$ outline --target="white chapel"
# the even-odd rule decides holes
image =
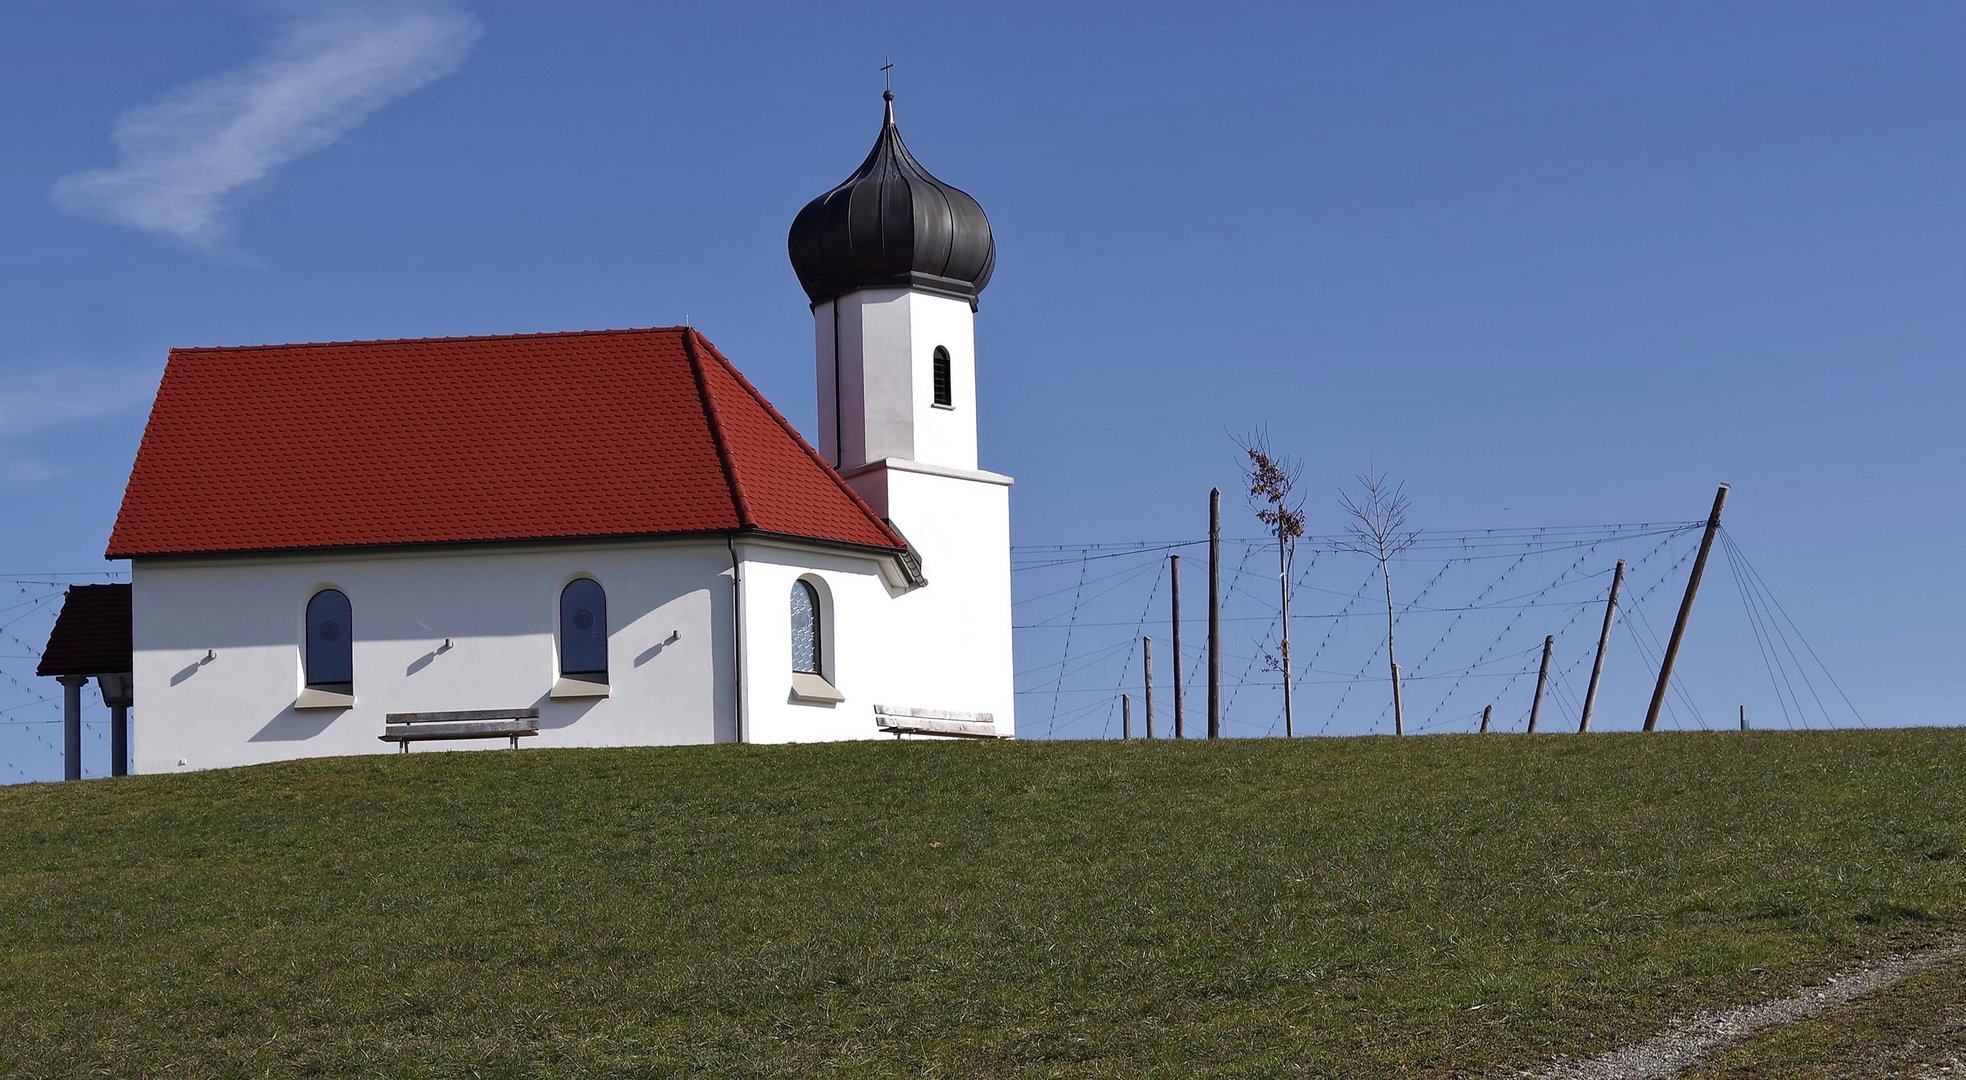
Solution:
[[[118,691],[112,771],[167,772],[319,756],[514,745],[577,747],[915,737],[1011,737],[1014,733],[1007,477],[979,468],[973,315],[996,262],[991,226],[974,198],[928,174],[902,143],[888,93],[884,124],[860,169],[797,214],[787,243],[814,317],[819,446],[811,446],[704,335],[689,327],[172,350],[106,554],[132,561],[131,584],[72,592],[41,670],[69,687],[69,774],[79,772],[79,685],[91,675]]]

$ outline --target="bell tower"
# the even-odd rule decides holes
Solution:
[[[813,305],[822,455],[851,480],[877,467],[913,465],[968,474],[978,470],[974,312],[995,267],[995,244],[988,220],[975,198],[931,175],[908,151],[895,124],[892,92],[887,92],[883,124],[871,152],[851,177],[807,205],[794,220],[788,240],[791,261]],[[884,514],[888,509],[881,483],[854,484]]]
[[[912,681],[913,704],[987,718],[1000,735],[1014,731],[1012,661],[1008,476],[981,470],[978,457],[977,365],[973,325],[978,299],[995,269],[996,253],[990,223],[975,198],[929,174],[905,147],[895,122],[892,92],[887,92],[881,129],[869,154],[851,177],[805,206],[791,225],[787,248],[814,315],[821,454],[872,507],[896,526],[919,556],[922,585],[891,591],[891,607],[882,613],[886,663]]]

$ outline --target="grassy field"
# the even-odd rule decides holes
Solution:
[[[709,1075],[1436,1076],[1476,1074],[1604,1048],[1650,1031],[1677,1012],[1782,995],[1863,955],[1944,939],[1966,925],[1966,730],[1882,732],[1453,737],[1163,743],[870,744],[389,755],[195,774],[0,789],[0,1075]]]

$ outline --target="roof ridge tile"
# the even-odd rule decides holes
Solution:
[[[737,518],[742,528],[756,528],[758,524],[750,512],[744,492],[739,480],[724,428],[708,386],[696,344],[700,337],[692,329],[682,335],[682,342],[708,426],[711,438],[715,447]]]
[[[660,326],[656,327],[614,328],[583,330],[521,332],[499,334],[338,340],[220,346],[174,346],[169,349],[170,354],[235,353],[259,350],[275,350],[387,345],[409,345],[523,340],[678,333],[688,330],[687,326]]]
[[[879,531],[890,539],[896,548],[907,548],[909,544],[846,480],[796,429],[743,375],[715,346],[692,329],[689,334],[697,339],[735,380],[794,441],[814,464],[824,471]]]

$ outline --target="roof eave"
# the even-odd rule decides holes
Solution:
[[[164,551],[111,551],[107,558],[161,562],[173,562],[206,559],[233,559],[326,556],[387,552],[458,551],[491,547],[533,546],[555,547],[586,544],[623,544],[706,541],[755,536],[794,541],[815,546],[859,551],[872,554],[901,555],[906,548],[763,530],[749,526],[730,528],[651,533],[587,534],[558,536],[465,538],[443,540],[260,548],[168,550]]]

